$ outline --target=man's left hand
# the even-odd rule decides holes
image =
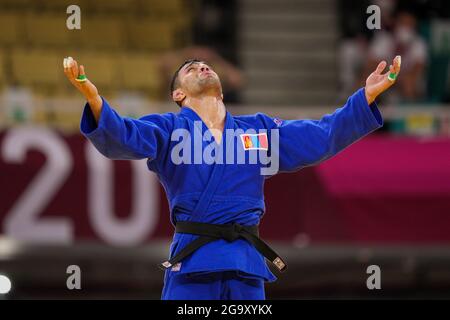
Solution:
[[[367,101],[369,105],[376,99],[376,97],[385,91],[395,83],[395,79],[393,80],[389,79],[389,74],[395,78],[397,77],[400,71],[401,61],[401,56],[396,56],[393,61],[392,65],[389,66],[389,71],[383,74],[383,72],[387,65],[386,61],[380,62],[375,71],[370,74],[366,81],[365,94]]]

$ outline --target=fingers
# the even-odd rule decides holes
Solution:
[[[79,90],[83,93],[82,84],[77,80],[81,71],[76,60],[75,61],[72,57],[68,57],[63,59],[64,72],[66,76],[73,85]],[[83,70],[82,69],[84,75],[84,68]]]
[[[397,75],[400,71],[401,63],[401,56],[396,56],[393,60],[392,66],[391,64],[389,68],[389,73],[393,73]]]
[[[88,80],[85,74],[84,67],[85,66],[80,66],[80,71],[79,75],[76,79],[76,81],[80,83],[81,84],[87,84]]]
[[[68,66],[68,62],[67,60],[69,59],[65,58],[64,57],[63,64],[64,71],[66,74],[66,76],[69,69]]]
[[[83,66],[78,67],[78,64],[76,60],[75,61],[72,57],[68,57],[63,59],[63,62],[64,72],[69,80],[75,85],[77,85],[79,81],[77,81],[78,77],[81,75],[85,75],[84,68]]]
[[[386,67],[387,64],[386,61],[381,61],[378,65],[375,71],[374,72],[374,73],[380,75],[378,74],[382,74],[382,73]]]
[[[399,55],[395,57],[393,61],[393,72],[397,74],[400,72],[401,64],[401,55],[400,57]]]
[[[73,77],[76,78],[78,77],[79,70],[78,69],[78,65],[76,60],[72,60],[69,66],[71,70]]]
[[[64,58],[63,63],[64,71],[66,75],[69,79],[73,78],[72,68],[73,58],[71,57],[66,57],[68,58]]]
[[[77,61],[70,57],[68,57],[63,59],[63,65],[65,74],[69,80],[80,93],[84,95],[84,96],[88,101],[98,97],[98,91],[96,87],[86,78],[84,67],[83,65],[78,66]]]
[[[68,58],[64,58],[63,62],[64,72],[67,78],[73,83],[74,79],[74,77],[71,68],[69,66],[70,57]]]
[[[80,65],[79,71],[79,75],[85,75],[84,66],[82,65]]]
[[[400,72],[401,60],[401,56],[397,56],[393,59],[393,63],[394,64],[390,65],[389,70],[385,75],[387,80],[392,83],[395,82],[399,72]]]
[[[63,63],[64,71],[67,75],[72,77],[75,78],[78,76],[78,65],[76,60],[69,56],[70,57],[64,58]]]
[[[366,95],[368,102],[372,101],[379,95],[385,91],[395,83],[397,75],[400,72],[401,58],[400,56],[396,56],[393,61],[386,73],[382,73],[386,66],[387,65],[385,61],[380,62],[376,69],[369,77],[366,82]],[[368,97],[367,92],[371,91]]]
[[[395,72],[394,68],[393,64],[392,66],[391,64],[389,67],[389,72],[391,73],[395,73],[394,70]]]

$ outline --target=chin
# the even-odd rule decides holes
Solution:
[[[199,82],[199,86],[201,89],[201,91],[212,90],[217,90],[221,91],[221,86],[220,82],[217,79],[211,77],[204,79],[205,80]]]

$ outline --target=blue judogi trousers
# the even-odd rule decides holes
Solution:
[[[249,277],[243,276],[234,271],[230,271],[194,274],[179,274],[176,272],[166,271],[162,296],[162,300],[265,300],[264,279],[257,277]]]

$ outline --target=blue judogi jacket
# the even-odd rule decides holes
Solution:
[[[166,193],[170,209],[172,223],[179,221],[194,221],[217,224],[222,224],[235,222],[244,225],[258,225],[265,211],[263,187],[266,176],[261,174],[261,168],[268,165],[259,163],[230,164],[227,162],[211,164],[205,163],[173,163],[173,148],[187,147],[179,154],[185,156],[191,151],[193,158],[201,152],[206,152],[215,142],[213,137],[208,141],[202,140],[200,150],[196,150],[193,143],[182,134],[173,135],[177,132],[202,135],[208,128],[194,111],[185,105],[178,113],[152,114],[136,119],[122,117],[104,100],[98,125],[87,103],[84,109],[81,121],[81,131],[103,155],[111,159],[147,159],[148,168],[156,173]],[[259,113],[254,115],[234,116],[227,112],[224,132],[228,129],[256,130],[267,134],[269,150],[244,150],[244,144],[238,136],[229,138],[223,135],[222,144],[224,148],[230,147],[244,152],[246,159],[254,152],[267,152],[273,155],[278,155],[280,172],[295,171],[304,167],[317,164],[333,156],[359,139],[382,126],[382,117],[375,102],[368,106],[363,87],[348,98],[344,106],[318,120],[282,120]],[[267,281],[273,281],[277,278],[271,273],[262,256],[247,240],[239,239],[233,242],[218,240],[205,245],[183,260],[179,271],[167,271],[183,273],[197,273],[235,270],[246,276],[263,278]],[[194,235],[175,233],[170,250],[170,256],[174,255],[198,236]],[[274,130],[278,135],[278,150],[270,150]]]

